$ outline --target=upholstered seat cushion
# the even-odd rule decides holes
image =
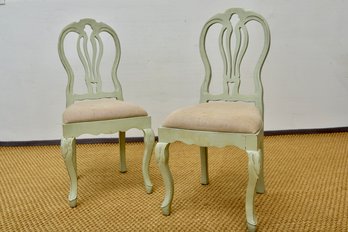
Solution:
[[[163,124],[163,127],[175,128],[193,130],[224,132],[247,133],[255,133],[260,130],[263,124],[261,115],[258,109],[253,104],[238,102],[211,102],[207,103],[204,103],[179,109],[171,113],[165,120]]]
[[[68,107],[66,109],[63,114],[63,122],[66,123],[82,122],[93,121],[106,120],[126,118],[133,117],[146,116],[148,115],[146,111],[140,107],[132,103],[127,102],[114,99],[99,99],[95,100],[88,100],[76,102]]]

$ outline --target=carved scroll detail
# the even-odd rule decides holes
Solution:
[[[77,175],[76,156],[76,152],[75,145],[76,141],[75,138],[62,138],[61,141],[61,151],[70,179],[70,190],[68,198],[69,203],[70,207],[76,207],[77,203]]]
[[[255,226],[256,226],[257,222],[257,219],[255,213],[255,208],[254,203],[256,184],[258,180],[260,171],[260,150],[256,151],[247,151],[248,156],[249,160],[248,163],[249,177],[246,196],[246,216],[248,225]]]
[[[156,160],[160,170],[161,175],[162,175],[165,187],[165,196],[161,206],[163,215],[169,215],[171,211],[171,206],[173,198],[174,190],[174,185],[172,175],[169,168],[168,164],[169,156],[169,145],[170,144],[166,143],[158,142],[155,148],[156,156]]]

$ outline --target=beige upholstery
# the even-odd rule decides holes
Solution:
[[[77,102],[67,107],[63,114],[63,123],[83,122],[116,119],[133,117],[144,116],[148,116],[147,112],[139,106],[129,102],[121,101],[114,99],[99,99],[95,100],[88,100]]]
[[[210,102],[208,103],[204,103],[179,109],[171,113],[166,119],[162,127],[207,131],[225,132],[246,133],[255,133],[262,128],[262,117],[258,109],[252,104],[241,102]]]

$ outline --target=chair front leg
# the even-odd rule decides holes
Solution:
[[[145,186],[147,194],[148,193],[152,193],[153,189],[153,186],[150,177],[149,172],[149,168],[153,150],[155,138],[153,130],[149,128],[150,129],[145,129],[143,130],[144,134],[144,146],[145,146],[143,159],[142,170],[144,181]]]
[[[201,165],[201,184],[206,185],[209,183],[208,168],[208,148],[206,147],[200,147],[200,151]]]
[[[261,152],[259,153],[260,159],[260,168],[259,177],[256,186],[256,192],[261,194],[264,193],[265,193],[264,173],[264,164],[263,166],[264,160],[264,153],[263,142],[261,142],[261,147],[259,151]]]
[[[76,139],[74,138],[62,138],[61,141],[61,152],[68,172],[70,179],[70,190],[68,198],[69,204],[71,208],[76,207],[77,203],[77,179],[76,158]]]
[[[255,209],[254,204],[256,184],[258,180],[260,172],[260,150],[256,151],[247,151],[249,161],[248,162],[248,169],[249,177],[246,195],[246,214],[247,224],[249,231],[253,231],[256,230],[257,220],[255,213]]]
[[[120,131],[119,134],[119,144],[120,164],[120,172],[122,173],[127,172],[126,162],[125,147],[125,132]]]
[[[168,164],[169,156],[169,143],[166,143],[158,142],[155,149],[157,163],[159,167],[164,183],[165,187],[165,196],[161,206],[162,210],[162,214],[167,216],[170,215],[171,210],[171,206],[174,192],[174,187],[172,175],[169,168]]]

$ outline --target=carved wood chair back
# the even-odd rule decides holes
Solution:
[[[119,100],[123,100],[122,90],[121,85],[117,77],[117,69],[120,61],[121,49],[119,39],[115,31],[111,27],[106,24],[101,22],[97,22],[93,19],[86,18],[68,25],[64,28],[59,37],[58,50],[59,56],[64,67],[68,75],[68,84],[66,90],[66,107],[77,101],[89,99],[110,98],[115,98]],[[76,43],[76,51],[83,68],[84,74],[84,80],[86,89],[84,93],[76,93],[74,88],[76,75],[74,71],[73,66],[69,61],[65,48],[66,38],[72,33],[77,34]],[[110,72],[114,90],[108,92],[103,89],[101,70],[101,63],[104,56],[104,44],[103,39],[106,35],[112,38],[115,52],[112,65]],[[109,47],[107,51],[111,50]]]
[[[254,102],[263,116],[263,89],[261,79],[261,71],[270,47],[270,33],[268,25],[263,17],[253,12],[244,11],[243,9],[236,8],[230,9],[223,13],[216,15],[206,22],[202,30],[199,44],[201,57],[205,68],[205,77],[201,87],[200,100],[201,103],[211,101],[235,101]],[[249,32],[248,27],[252,22],[256,22],[256,26],[260,26],[262,30],[261,36],[258,34],[253,35],[259,38],[253,38],[261,41],[261,54],[255,54],[260,51],[251,51],[253,55],[259,56],[257,62],[252,68],[249,63],[247,69],[252,69],[254,89],[251,93],[245,94],[241,93],[240,89],[243,79],[241,69],[245,55],[249,46]],[[217,25],[221,26],[217,41],[223,65],[222,74],[222,93],[217,94],[211,93],[210,86],[212,79],[220,77],[213,77],[212,67],[207,50],[207,36],[212,28]],[[255,26],[249,26],[255,29]]]

